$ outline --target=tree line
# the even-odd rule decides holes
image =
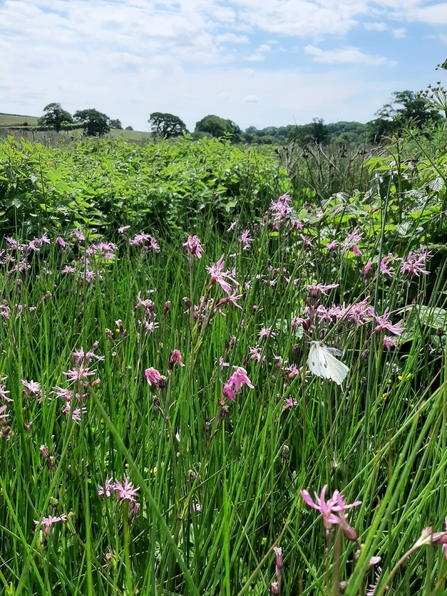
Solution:
[[[312,144],[326,145],[332,143],[347,144],[379,143],[395,134],[399,134],[409,124],[419,128],[442,120],[441,111],[447,118],[447,91],[438,83],[437,87],[428,87],[427,91],[416,93],[407,90],[393,93],[391,100],[376,112],[376,118],[364,124],[357,122],[340,122],[325,124],[322,118],[314,118],[309,124],[277,127],[272,126],[261,129],[251,126],[244,131],[233,121],[209,114],[196,123],[194,130],[190,133],[182,119],[178,116],[170,113],[156,112],[151,113],[148,121],[154,137],[167,139],[189,134],[195,140],[206,136],[229,139],[234,143],[279,145],[294,142],[301,146]],[[86,136],[101,136],[113,129],[123,129],[120,119],[111,119],[105,114],[93,109],[78,110],[72,115],[61,107],[60,103],[50,103],[43,110],[44,114],[39,120],[40,125],[59,131],[82,128]],[[125,130],[134,130],[129,126]]]

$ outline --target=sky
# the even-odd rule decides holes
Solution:
[[[148,120],[152,112],[168,112],[180,117],[191,131],[197,121],[210,114],[231,119],[243,129],[309,123],[314,118],[323,118],[325,122],[350,121],[368,122],[395,91],[418,91],[439,80],[447,87],[447,72],[434,69],[447,58],[447,2],[428,0],[184,0],[161,2],[146,0],[0,0],[0,112],[40,116],[48,103],[57,102],[70,113],[83,109],[94,108],[138,130],[150,130]]]

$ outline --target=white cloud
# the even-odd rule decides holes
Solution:
[[[257,103],[258,101],[258,96],[256,95],[246,95],[243,100],[246,103]]]
[[[365,64],[373,66],[383,65],[390,62],[387,58],[370,56],[363,53],[357,48],[353,47],[347,47],[342,49],[332,50],[324,50],[308,44],[304,49],[306,54],[313,56],[314,61],[326,63],[348,63]]]
[[[225,91],[223,91],[219,94],[219,98],[224,99],[226,99],[230,98],[230,93]]]
[[[387,29],[388,28],[386,24],[382,22],[365,22],[367,23],[363,23],[363,27],[368,30],[375,31],[383,31]]]
[[[237,35],[233,33],[224,33],[226,34],[221,34],[216,36],[216,41],[222,43],[245,44],[249,43],[249,38],[246,36]]]
[[[408,20],[421,22],[433,25],[447,25],[447,2],[435,2],[428,6],[416,6],[408,11],[407,16]],[[416,4],[426,4],[423,2],[419,2]]]
[[[402,39],[406,37],[406,29],[404,28],[398,28],[393,30],[393,34],[396,39]]]

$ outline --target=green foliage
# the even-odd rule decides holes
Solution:
[[[294,141],[302,147],[309,144],[322,145],[328,144],[331,136],[328,126],[324,124],[324,120],[320,118],[314,118],[312,123],[302,126],[297,126],[289,132],[289,141]]]
[[[208,115],[196,123],[195,128],[195,132],[208,133],[213,137],[218,138],[222,138],[229,134],[233,142],[238,142],[241,138],[241,129],[233,121],[213,115]]]
[[[179,136],[186,132],[187,132],[186,125],[179,117],[169,113],[154,112],[150,116],[149,122],[151,125],[151,129],[154,134],[163,138],[170,138]]]
[[[121,121],[118,119],[111,119],[109,122],[109,124],[110,128],[122,130],[123,128]]]
[[[84,109],[74,113],[73,118],[76,121],[82,123],[84,129],[84,133],[88,136],[101,136],[110,131],[110,118],[105,114],[100,112],[95,109]]]
[[[417,128],[422,128],[430,122],[435,122],[440,120],[439,108],[434,107],[421,95],[408,90],[400,92],[395,92],[390,103],[385,104],[376,114],[379,117],[367,124],[367,133],[369,142],[380,143],[385,137],[389,137],[395,133],[401,133],[409,123]]]
[[[237,216],[252,217],[256,209],[264,208],[272,196],[288,190],[287,180],[273,157],[265,157],[252,150],[238,148],[214,139],[205,139],[196,143],[183,139],[173,145],[167,142],[137,146],[121,141],[86,140],[54,149],[37,144],[9,140],[0,144],[0,191],[1,229],[4,234],[20,229],[23,235],[32,235],[44,228],[60,233],[76,224],[113,235],[118,227],[131,224],[136,230],[150,227],[160,230],[192,229],[204,218],[220,226],[227,226]]]
[[[57,132],[59,132],[65,124],[66,125],[73,123],[73,118],[70,113],[64,110],[59,103],[49,103],[44,109],[44,114],[39,120],[39,124],[52,128]]]

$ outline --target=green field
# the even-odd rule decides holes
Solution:
[[[23,140],[0,140],[0,349],[0,592],[8,596],[252,595],[313,596],[442,596],[447,590],[447,187],[445,121],[428,136],[412,129],[372,154],[303,153],[296,147],[277,153],[211,139],[135,144],[122,139],[78,139],[54,147]]]

